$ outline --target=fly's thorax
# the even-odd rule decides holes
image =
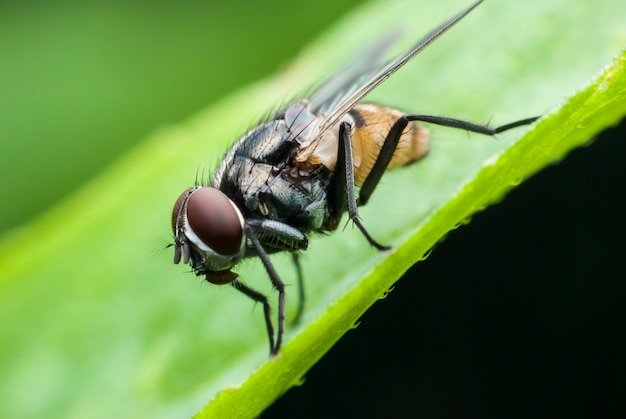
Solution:
[[[288,136],[289,131],[285,122],[283,119],[274,119],[262,123],[246,132],[227,152],[212,178],[211,185],[217,189],[221,189],[228,172],[239,158],[249,158],[255,161],[267,163],[272,163],[280,158],[281,153],[285,154],[285,140]]]
[[[210,187],[193,187],[181,194],[175,204],[172,215],[172,225],[175,238],[175,250],[174,263],[189,263],[196,273],[206,275],[208,281],[216,283],[229,283],[237,277],[229,270],[243,258],[245,250],[246,238],[244,232],[244,219],[239,209],[227,196],[217,189]]]
[[[324,222],[328,214],[326,195],[330,174],[328,170],[318,167],[311,172],[291,166],[282,166],[256,161],[249,157],[237,156],[225,174],[225,181],[224,185],[229,195],[235,197],[244,212],[245,219],[261,219],[272,220],[287,224],[306,232],[319,229]]]
[[[350,113],[355,121],[355,127],[352,132],[355,184],[360,185],[366,179],[376,160],[391,128],[404,114],[398,110],[374,104],[357,104]],[[406,165],[418,160],[427,153],[429,146],[429,134],[426,129],[410,121],[402,134],[392,159],[388,166],[387,170]]]
[[[275,115],[274,119],[264,122],[247,132],[227,153],[212,179],[211,185],[225,193],[240,208],[246,220],[257,219],[271,220],[287,224],[305,232],[320,229],[328,215],[326,193],[331,172],[317,165],[301,166],[293,163],[294,158],[313,133],[317,118],[310,112],[306,101],[293,103]]]

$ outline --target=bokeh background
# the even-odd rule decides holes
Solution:
[[[624,413],[626,291],[624,261],[625,132],[623,124],[515,189],[503,202],[475,216],[471,224],[450,233],[427,260],[417,265],[398,283],[394,292],[366,313],[359,328],[347,334],[309,374],[305,385],[291,390],[262,417],[379,416],[416,417],[526,417],[531,416],[616,417]],[[232,91],[279,70],[301,47],[361,1],[353,0],[323,0],[290,4],[273,0],[261,2],[229,1],[140,2],[82,1],[50,1],[0,2],[0,194],[0,234],[32,219],[74,191],[156,128],[179,122]]]
[[[26,222],[66,196],[157,128],[182,121],[227,94],[275,72],[285,65],[312,39],[363,0],[325,0],[287,4],[277,0],[259,2],[210,0],[158,1],[125,1],[93,0],[88,2],[65,0],[54,2],[29,0],[22,2],[0,1],[0,180],[0,196],[5,197],[0,208],[0,233]]]

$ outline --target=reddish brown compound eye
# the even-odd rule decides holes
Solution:
[[[203,187],[194,191],[189,198],[187,205],[187,219],[190,227],[200,240],[214,251],[223,255],[231,255],[239,252],[243,236],[243,227],[238,212],[229,198],[219,190],[211,187]]]

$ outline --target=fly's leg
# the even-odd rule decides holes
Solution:
[[[244,231],[246,235],[250,240],[257,254],[260,258],[269,276],[273,286],[278,292],[278,331],[274,345],[270,344],[270,351],[271,355],[277,355],[281,347],[284,329],[285,315],[285,297],[284,284],[278,275],[271,262],[267,253],[257,238],[251,226],[247,222],[244,226]],[[273,329],[271,320],[271,316],[269,312],[269,305],[265,311],[265,315],[268,332],[270,336],[270,341],[273,341]],[[259,300],[252,296],[250,297],[256,300],[263,302],[263,300]],[[267,298],[263,295],[263,299]]]
[[[521,126],[531,124],[540,117],[534,117],[520,120],[495,128],[452,118],[435,116],[421,115],[405,115],[396,121],[390,130],[384,142],[376,161],[364,182],[360,190],[358,205],[365,205],[382,177],[392,159],[402,134],[410,121],[416,121],[425,122],[448,127],[462,129],[468,131],[489,135],[493,135]]]
[[[357,203],[355,192],[353,156],[352,146],[351,129],[350,123],[342,122],[339,129],[339,142],[337,162],[335,168],[336,174],[335,178],[336,180],[333,186],[333,195],[336,214],[340,214],[347,209],[350,219],[358,228],[370,244],[379,250],[389,250],[390,247],[382,245],[373,239],[369,233],[362,224],[358,216]]]
[[[303,275],[299,259],[299,254],[294,252],[292,255],[292,259],[294,263],[296,269],[298,292],[298,305],[296,314],[292,323],[296,324],[300,321],[302,314],[304,310],[305,296],[304,286]]]
[[[488,135],[494,135],[516,127],[531,124],[540,117],[534,117],[520,120],[495,128],[452,118],[423,115],[404,115],[395,122],[387,135],[376,160],[371,170],[360,188],[358,202],[355,195],[353,156],[352,148],[351,127],[347,122],[341,123],[339,130],[339,142],[337,163],[335,169],[337,173],[333,187],[334,212],[340,214],[347,209],[350,218],[364,235],[370,244],[380,250],[386,250],[391,247],[381,245],[370,236],[358,218],[357,206],[366,204],[392,159],[404,130],[410,121],[420,121]]]
[[[393,125],[387,135],[376,160],[371,170],[362,185],[360,190],[358,204],[362,206],[366,204],[392,159],[404,130],[409,123],[410,119],[405,115],[397,120]]]
[[[420,115],[406,115],[403,117],[410,121],[420,121],[448,127],[462,129],[467,131],[479,133],[487,135],[493,135],[521,126],[530,124],[536,121],[539,117],[528,118],[516,121],[494,128],[485,125],[477,124],[466,121],[456,119],[447,117]]]
[[[297,229],[287,224],[272,220],[258,219],[249,219],[246,224],[254,231],[255,236],[266,255],[265,246],[269,246],[272,250],[279,249],[291,252],[296,269],[299,301],[296,315],[294,319],[294,323],[298,322],[303,312],[304,298],[303,276],[298,257],[297,251],[304,250],[308,247],[308,241],[306,235]],[[257,246],[254,251],[257,251]]]
[[[308,246],[308,240],[305,234],[293,227],[287,224],[272,220],[254,219],[250,219],[246,222],[253,230],[257,238],[262,246],[267,246],[273,249],[277,249],[289,251],[305,250]]]
[[[250,298],[263,305],[264,313],[269,340],[270,346],[270,353],[273,354],[275,353],[274,348],[274,332],[271,317],[271,309],[266,296],[248,287],[242,283],[238,281],[233,281],[232,284],[234,288],[235,288]]]

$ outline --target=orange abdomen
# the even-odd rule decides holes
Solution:
[[[357,123],[352,132],[355,184],[361,185],[371,170],[378,156],[386,137],[394,123],[405,114],[397,110],[375,104],[357,104],[350,113]],[[391,169],[411,163],[421,158],[427,153],[429,145],[429,135],[426,129],[410,121],[402,135],[392,159],[387,169]]]

